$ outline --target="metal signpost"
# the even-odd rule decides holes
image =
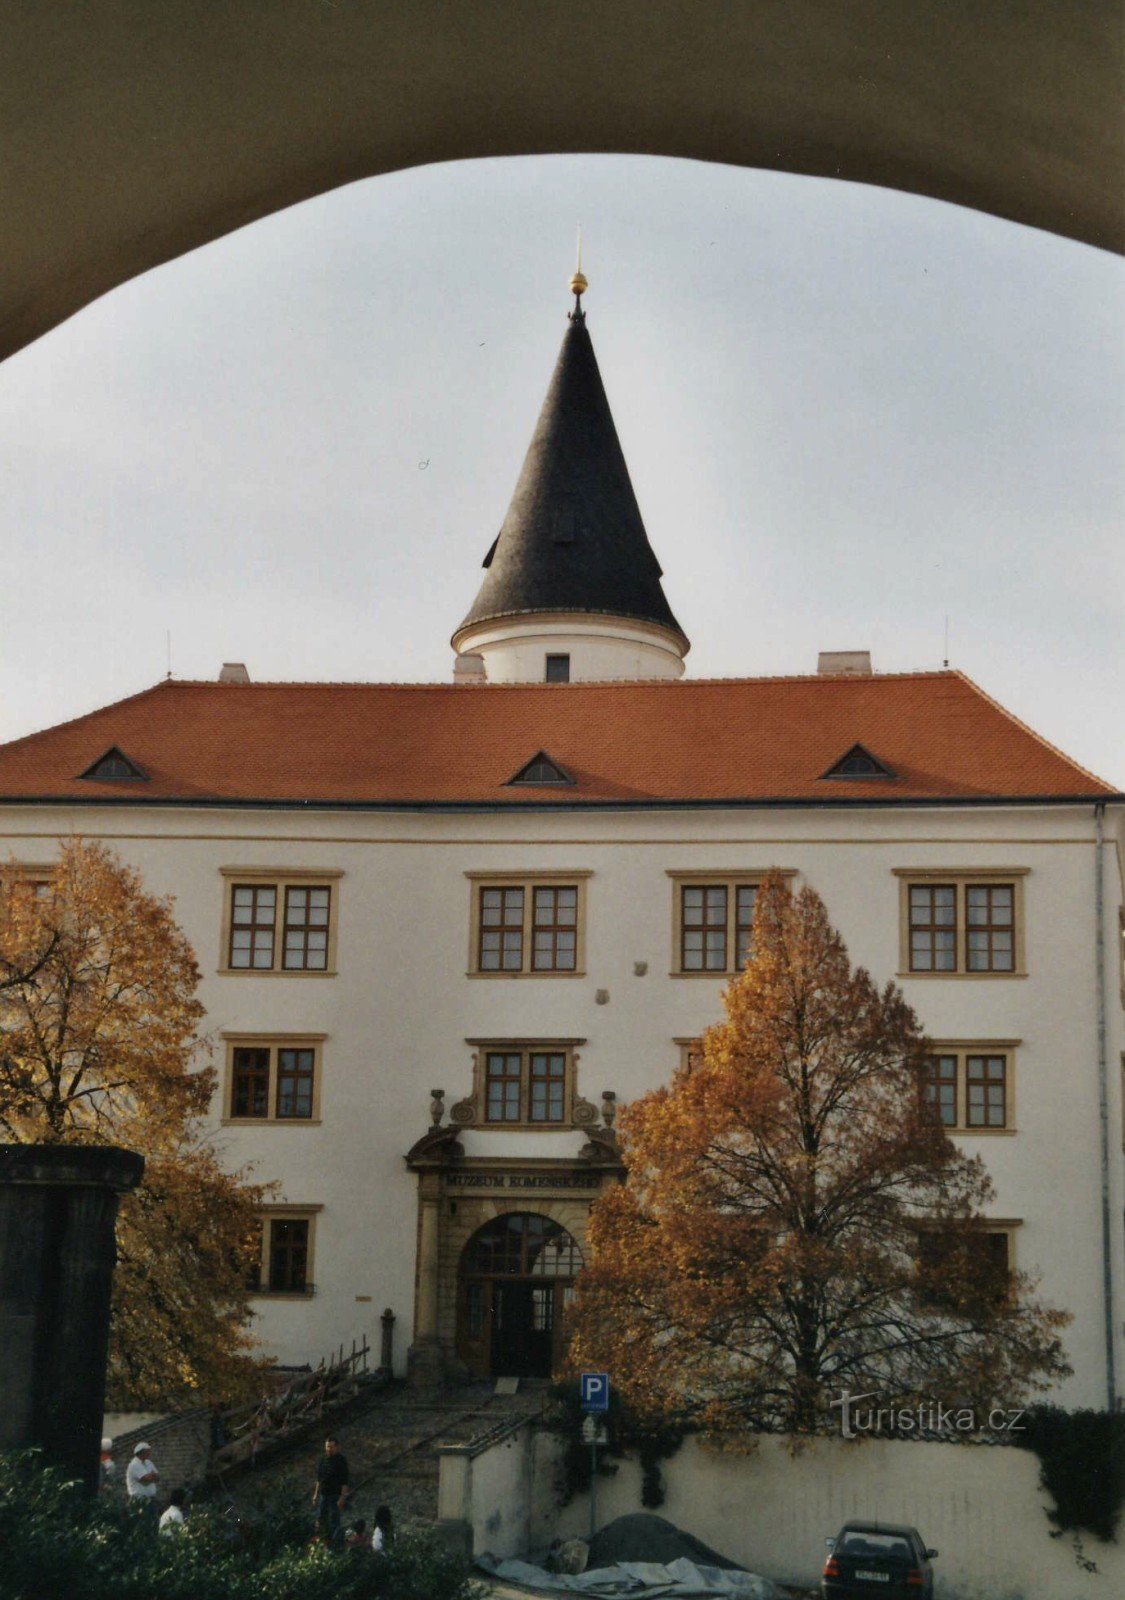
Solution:
[[[591,1543],[597,1530],[597,1445],[607,1443],[608,1436],[598,1418],[609,1410],[609,1378],[607,1373],[585,1372],[580,1375],[580,1405],[586,1414],[583,1426],[583,1439],[590,1444],[591,1460],[590,1501],[590,1537]]]

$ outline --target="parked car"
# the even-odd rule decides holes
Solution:
[[[932,1600],[934,1578],[931,1563],[939,1552],[927,1547],[915,1528],[859,1521],[846,1523],[836,1537],[825,1540],[829,1553],[822,1571],[821,1593],[825,1600],[858,1600],[879,1595],[888,1600]]]

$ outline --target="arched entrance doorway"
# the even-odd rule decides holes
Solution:
[[[513,1212],[494,1218],[472,1235],[461,1256],[458,1286],[457,1348],[459,1356],[476,1375],[549,1377],[558,1357],[562,1315],[570,1288],[583,1263],[580,1251],[572,1236],[558,1223],[539,1213]]]

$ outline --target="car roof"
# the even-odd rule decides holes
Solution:
[[[896,1537],[915,1537],[921,1542],[921,1537],[917,1530],[911,1526],[871,1522],[849,1521],[840,1530],[841,1535],[846,1532],[876,1533]]]

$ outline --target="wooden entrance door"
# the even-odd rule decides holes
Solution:
[[[457,1352],[476,1375],[549,1377],[560,1353],[558,1346],[564,1297],[582,1263],[580,1252],[572,1237],[560,1225],[536,1213],[512,1213],[489,1222],[476,1233],[465,1248],[461,1264],[458,1303]]]

